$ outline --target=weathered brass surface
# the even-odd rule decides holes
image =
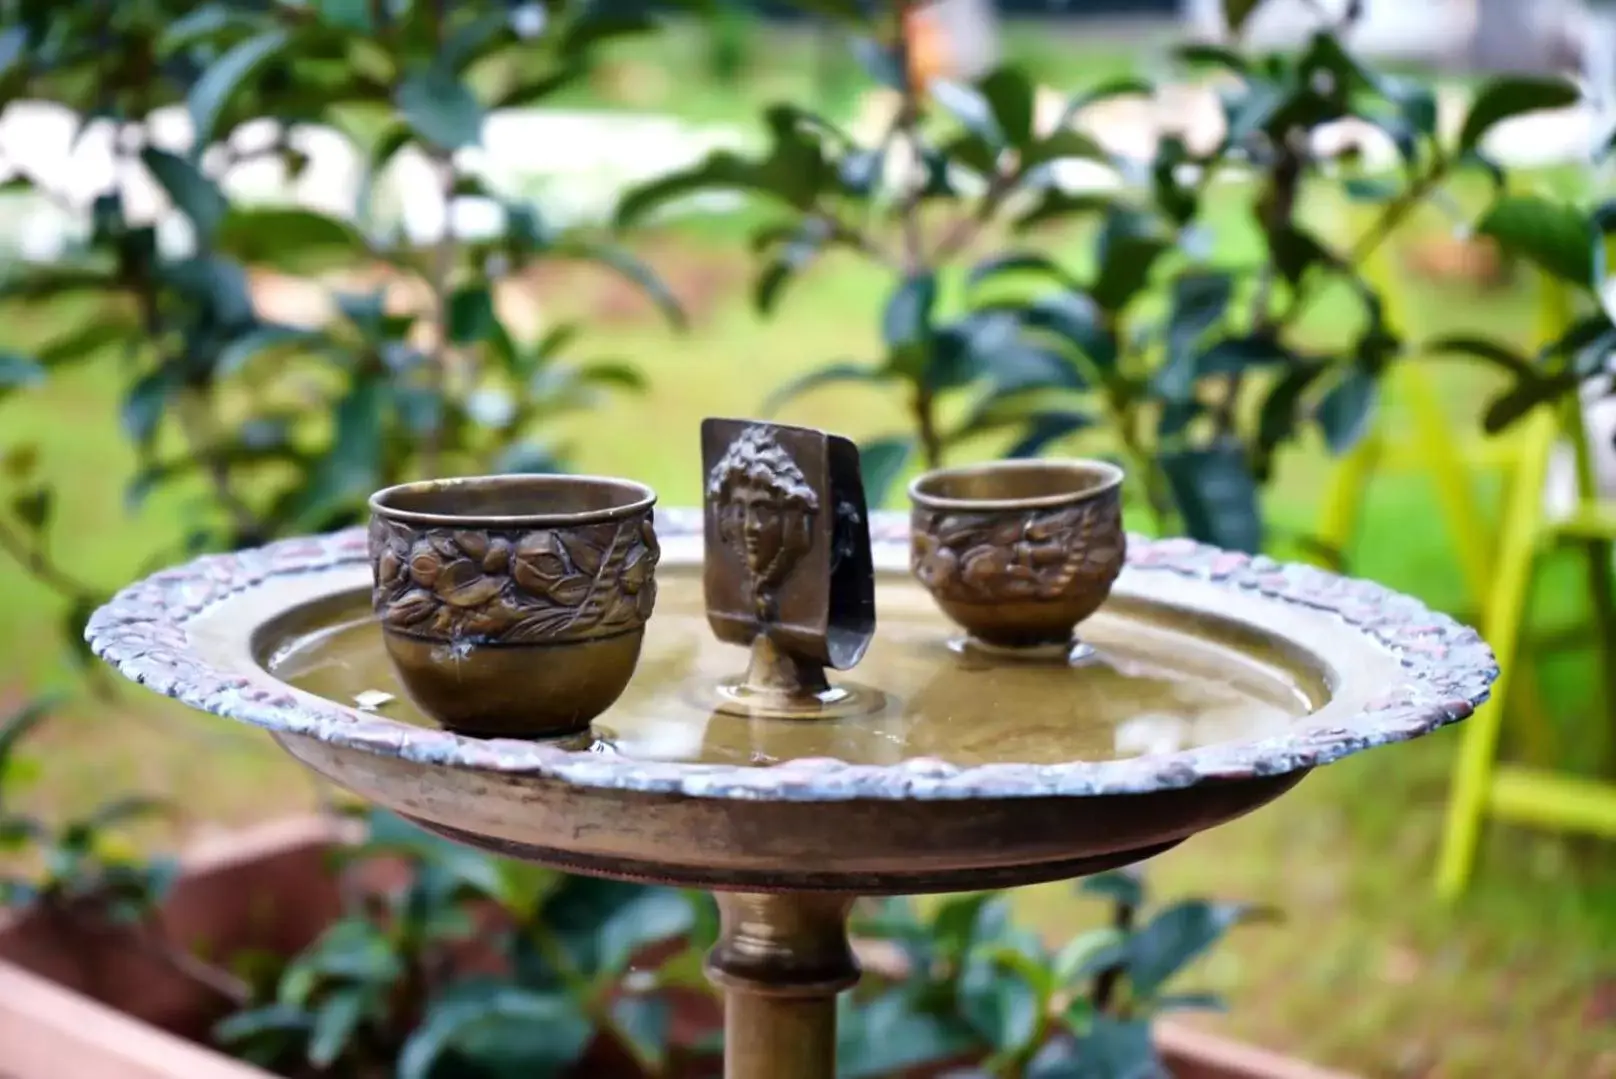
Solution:
[[[1121,470],[1102,461],[1012,460],[968,467],[935,470],[918,477],[910,487],[913,570],[947,614],[977,640],[993,648],[1015,649],[1070,645],[1075,627],[1101,607],[1121,570],[1126,546],[1121,517]]]
[[[793,761],[830,757],[879,767],[924,757],[962,764],[1043,763],[1157,754],[1202,743],[1282,737],[1296,725],[1352,714],[1401,676],[1396,658],[1323,614],[1276,605],[1198,581],[1157,574],[1122,579],[1108,606],[1085,627],[1100,661],[1074,667],[989,662],[948,648],[953,629],[900,564],[877,575],[884,627],[857,673],[886,700],[879,713],[842,720],[799,723],[724,714],[701,692],[736,656],[706,633],[698,550],[670,550],[659,570],[662,591],[637,673],[621,699],[567,749],[593,748],[605,768],[615,760],[772,764],[788,773]],[[895,893],[987,887],[1066,877],[1134,859],[1261,804],[1300,780],[1303,770],[1280,776],[1244,776],[1149,794],[1093,798],[965,796],[921,801],[838,800],[831,792],[810,800],[700,798],[581,786],[532,774],[503,774],[390,757],[298,736],[281,736],[294,755],[360,794],[470,843],[579,870],[726,889]],[[365,616],[362,578],[334,571],[287,580],[247,622],[259,624],[250,659],[318,699],[349,701],[366,690],[393,691],[378,632]],[[388,718],[427,723],[403,700],[381,707]],[[203,614],[197,631],[239,627]],[[1272,629],[1244,616],[1262,612]]]
[[[907,569],[908,538],[893,520],[877,521],[883,632],[859,674],[876,707],[861,718],[800,723],[730,714],[712,706],[711,678],[737,656],[706,634],[699,519],[674,511],[664,521],[665,587],[636,678],[589,732],[554,741],[466,740],[438,731],[409,703],[384,699],[396,684],[381,630],[366,610],[374,580],[362,534],[346,533],[202,560],[130,587],[91,620],[91,646],[127,676],[197,707],[265,727],[293,756],[364,797],[464,843],[577,871],[705,887],[720,892],[724,927],[709,970],[726,991],[726,1079],[833,1079],[835,993],[857,977],[843,928],[850,895],[993,888],[1077,876],[1145,858],[1267,802],[1300,781],[1310,767],[1364,747],[1415,736],[1470,713],[1497,672],[1489,653],[1469,631],[1377,586],[1176,541],[1141,542],[1103,609],[1083,626],[1096,658],[1079,667],[1015,661],[949,646],[953,632]],[[806,680],[781,665],[803,657],[777,649],[755,677]],[[362,694],[380,711],[369,715],[352,707]],[[457,563],[469,546],[453,536]]]
[[[456,731],[483,736],[542,736],[578,731],[613,703],[626,685],[638,659],[645,623],[654,607],[659,549],[652,523],[653,492],[639,483],[586,477],[532,475],[431,481],[388,488],[371,498],[370,549],[374,574],[372,605],[386,651],[403,688],[422,710]]]
[[[816,430],[747,420],[708,419],[702,426],[706,555],[704,576],[708,621],[720,640],[752,649],[745,675],[721,682],[716,703],[721,710],[754,718],[824,719],[865,712],[877,702],[853,690],[830,685],[823,668],[848,669],[860,662],[876,627],[868,522],[856,446],[846,439]]]
[[[857,983],[859,970],[847,937],[846,922],[854,898],[850,896],[729,893],[720,896],[721,934],[706,963],[710,979],[725,991],[725,1079],[825,1079],[835,1072],[835,1002],[837,994]]]
[[[883,610],[883,629],[856,674],[879,704],[872,713],[799,724],[730,714],[716,706],[705,690],[732,670],[738,653],[705,634],[701,582],[694,567],[668,562],[661,567],[657,616],[648,624],[637,673],[615,705],[597,717],[587,738],[596,751],[640,759],[765,765],[809,757],[832,757],[858,764],[888,764],[923,756],[965,766],[1010,761],[1050,764],[1079,759],[1104,760],[1286,733],[1292,723],[1328,700],[1328,673],[1292,645],[1209,614],[1194,619],[1163,605],[1123,596],[1094,619],[1088,633],[1099,653],[1092,663],[1065,668],[1005,661],[950,649],[951,628],[912,580],[898,573],[882,574],[876,593]],[[269,668],[278,677],[329,700],[352,701],[367,691],[401,692],[383,648],[383,637],[358,594],[296,611],[265,638]],[[402,697],[380,708],[383,716],[428,726],[431,719]]]

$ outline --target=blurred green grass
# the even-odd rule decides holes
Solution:
[[[1233,1013],[1218,1023],[1257,1042],[1372,1076],[1456,1079],[1534,1075],[1580,1079],[1616,1076],[1616,866],[1611,846],[1493,826],[1472,892],[1454,909],[1437,904],[1430,889],[1456,731],[1326,768],[1277,804],[1156,860],[1149,874],[1157,895],[1206,894],[1281,906],[1286,924],[1239,931],[1196,975],[1230,994]],[[702,416],[755,414],[768,390],[829,359],[873,356],[885,281],[858,262],[832,257],[796,284],[775,319],[761,322],[747,307],[748,273],[731,221],[671,229],[640,244],[695,310],[693,330],[678,338],[592,273],[533,279],[550,311],[594,316],[585,346],[638,364],[652,385],[645,397],[615,399],[563,426],[581,470],[632,475],[657,487],[665,505],[695,504],[700,494],[696,424]],[[242,822],[313,804],[313,787],[258,734],[188,714],[137,691],[114,688],[106,700],[81,692],[42,740],[47,776],[33,798],[57,809],[81,807],[128,786],[170,793],[193,822]],[[77,576],[110,588],[140,574],[151,551],[181,538],[188,505],[183,491],[126,513],[121,499],[134,462],[117,428],[120,359],[110,356],[0,405],[0,446],[38,440],[45,469],[62,489],[54,555]],[[686,27],[672,46],[626,45],[616,53],[617,74],[578,93],[577,104],[637,107],[633,78],[679,91],[663,104],[688,117],[746,120],[761,99],[798,98],[838,81],[816,82],[812,42],[766,36],[765,57],[739,88],[714,87],[690,71],[700,43]],[[1428,480],[1418,475],[1383,475],[1372,488],[1351,570],[1417,594],[1440,608],[1462,612],[1468,601]],[[0,560],[7,617],[0,620],[0,700],[47,684],[78,685],[55,633],[61,603],[9,561]],[[1411,275],[1394,257],[1405,330],[1415,338],[1458,329],[1528,342],[1534,302],[1523,285],[1484,293]],[[1082,85],[1139,62],[1140,50],[1033,28],[1012,31],[1009,48],[1057,86]],[[900,401],[880,391],[834,388],[800,399],[782,416],[865,438],[902,425]],[[1312,440],[1285,453],[1266,508],[1277,529],[1293,536],[1311,530],[1332,464]],[[1557,656],[1541,670],[1551,715],[1571,758],[1601,717],[1591,714],[1596,659],[1586,647]],[[1537,623],[1576,627],[1585,604],[1580,567],[1567,555],[1555,557],[1536,592]],[[1490,385],[1485,375],[1450,364],[1433,370],[1460,435],[1472,431]],[[1062,886],[1027,891],[1022,909],[1055,932],[1086,924],[1103,913]],[[91,313],[71,308],[30,308],[0,321],[0,342],[21,347]],[[1244,189],[1220,191],[1215,231],[1231,259],[1254,240],[1237,227]],[[1311,312],[1307,332],[1325,342],[1347,331],[1351,299],[1332,295]],[[1481,482],[1472,528],[1493,532],[1496,483]],[[1318,195],[1311,206],[1321,229],[1340,228],[1340,204]],[[1434,211],[1413,223],[1414,242],[1450,227]],[[1052,239],[1057,257],[1080,261],[1080,235]],[[1407,415],[1391,401],[1383,424],[1392,434],[1407,430]],[[853,110],[856,82],[848,77],[846,96],[826,108],[843,116]]]

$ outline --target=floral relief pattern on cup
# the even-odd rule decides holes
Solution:
[[[371,520],[370,541],[376,576],[372,603],[379,618],[391,630],[415,636],[478,643],[516,643],[604,636],[641,626],[650,617],[657,592],[653,573],[660,554],[650,510],[635,519],[584,526],[509,532],[478,529],[419,528],[378,517]]]
[[[1015,600],[1050,600],[1085,591],[1107,590],[1120,572],[1125,556],[1125,538],[1120,521],[1120,498],[1102,497],[1077,505],[1007,517],[1003,514],[917,510],[914,516],[913,569],[919,580],[939,598],[969,603],[987,603]]]

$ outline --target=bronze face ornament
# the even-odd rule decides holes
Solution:
[[[708,419],[703,425],[705,547],[704,586],[709,623],[719,639],[752,649],[747,675],[719,687],[719,709],[745,715],[795,719],[843,716],[879,708],[882,695],[863,688],[830,685],[823,669],[849,669],[863,657],[875,630],[874,583],[866,507],[854,443],[817,430],[751,421]]]
[[[551,475],[514,475],[421,482],[388,488],[373,495],[369,545],[374,577],[373,603],[388,653],[403,685],[424,712],[458,733],[484,737],[543,737],[579,732],[615,701],[627,684],[639,657],[644,626],[654,607],[659,549],[652,523],[653,490],[627,480]]]
[[[1090,653],[1073,638],[1076,627],[1103,604],[1122,568],[1127,548],[1121,517],[1122,469],[1100,460],[1017,460],[927,472],[912,483],[911,562],[913,572],[949,617],[969,632],[968,644],[1022,658],[1053,658],[1075,662]]]

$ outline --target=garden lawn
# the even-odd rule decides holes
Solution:
[[[1456,908],[1440,907],[1430,888],[1456,732],[1375,753],[1324,770],[1277,804],[1156,860],[1149,877],[1158,897],[1201,893],[1281,907],[1284,924],[1242,929],[1197,970],[1196,979],[1229,995],[1232,1014],[1211,1021],[1268,1046],[1377,1077],[1463,1079],[1616,1077],[1616,847],[1492,827],[1473,890]],[[672,337],[642,303],[593,271],[532,278],[548,309],[596,317],[586,344],[639,366],[652,386],[643,398],[616,398],[565,425],[580,470],[631,475],[656,486],[665,505],[691,505],[700,498],[698,422],[705,415],[756,415],[766,394],[784,381],[830,360],[874,357],[883,282],[853,262],[832,260],[794,286],[773,322],[760,322],[746,306],[748,270],[728,229],[693,228],[656,237],[642,246],[694,310],[689,334]],[[45,770],[30,799],[57,812],[78,809],[130,787],[168,794],[179,803],[180,819],[141,838],[166,843],[178,834],[312,806],[316,788],[257,732],[186,713],[139,691],[105,682],[105,696],[75,693],[38,745]],[[119,360],[111,356],[0,406],[0,447],[32,440],[60,489],[56,557],[72,574],[110,589],[145,571],[149,553],[182,538],[189,509],[183,493],[127,513],[120,507],[134,461],[117,429]],[[1398,474],[1376,482],[1351,567],[1450,610],[1468,606],[1428,481]],[[0,704],[43,686],[80,687],[55,632],[61,605],[12,563],[0,558]],[[1402,275],[1399,291],[1411,336],[1458,329],[1527,338],[1532,300],[1521,288],[1481,294],[1466,286],[1433,284]],[[900,401],[878,390],[822,389],[785,409],[781,417],[867,438],[902,428]],[[1312,442],[1287,454],[1267,504],[1283,549],[1314,522],[1331,464]],[[678,100],[681,115],[745,120],[759,98],[793,97],[813,71],[801,52],[770,54],[766,72],[735,93],[711,88]],[[1586,648],[1546,664],[1542,675],[1561,746],[1582,746],[1603,720],[1591,713],[1592,663]],[[1020,900],[1027,915],[1061,934],[1091,922],[1103,912],[1064,886],[1029,890]],[[1577,626],[1581,577],[1573,561],[1560,558],[1538,592],[1541,623]],[[1488,388],[1483,377],[1449,364],[1436,372],[1460,430],[1470,431]],[[589,94],[637,107],[656,66],[633,49]],[[85,314],[56,308],[0,325],[1,344],[24,346]],[[1341,330],[1351,306],[1337,296],[1320,304],[1310,323],[1323,339]],[[1040,35],[1018,35],[1014,49],[1043,48],[1041,64],[1054,74],[1071,55],[1044,47]],[[1406,428],[1406,417],[1392,401],[1384,425],[1394,434]],[[1475,527],[1490,530],[1490,497],[1482,496]],[[675,71],[661,87],[699,82],[691,72]],[[1219,237],[1234,251],[1251,238]],[[1056,253],[1080,264],[1075,244]]]

